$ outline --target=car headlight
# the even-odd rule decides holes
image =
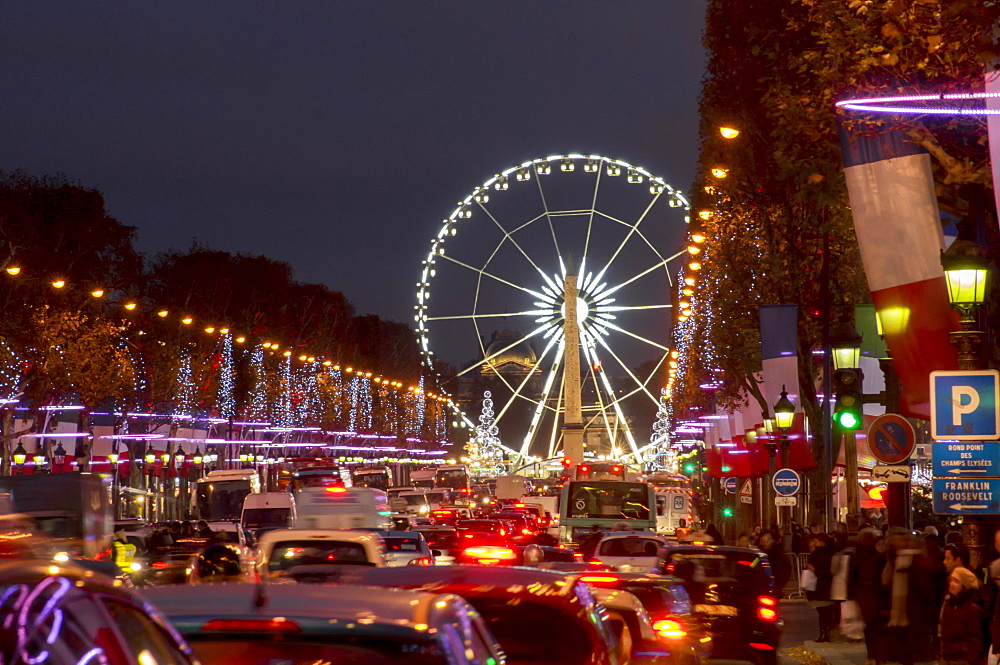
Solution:
[[[130,571],[137,572],[142,569],[142,565],[137,562],[133,562],[129,564]]]
[[[423,514],[429,512],[429,506],[425,505],[421,505],[419,508],[418,512],[422,513]]]
[[[64,552],[60,552],[53,555],[53,560],[55,561],[64,563],[70,560],[68,553]]]

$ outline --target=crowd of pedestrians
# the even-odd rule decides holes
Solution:
[[[803,591],[810,606],[816,608],[820,631],[817,641],[830,641],[839,627],[843,633],[848,619],[854,620],[866,645],[868,665],[896,662],[905,665],[937,659],[943,665],[995,665],[997,661],[990,649],[1000,651],[1000,530],[995,534],[993,559],[974,569],[960,531],[947,532],[943,543],[936,528],[928,526],[920,536],[900,527],[876,528],[868,523],[855,537],[848,537],[846,525],[840,524],[826,534],[815,527],[792,526],[740,534],[735,544],[759,549],[768,555],[778,589],[792,588]],[[791,579],[798,567],[801,579]]]

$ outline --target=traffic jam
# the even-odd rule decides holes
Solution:
[[[191,519],[150,523],[111,519],[108,482],[94,473],[10,477],[0,487],[0,662],[4,665],[329,664],[488,665],[546,663],[573,665],[696,665],[715,658],[774,665],[783,625],[767,555],[755,549],[716,544],[694,524],[686,477],[632,477],[621,465],[581,465],[553,483],[509,475],[474,484],[461,464],[413,470],[399,487],[390,468],[341,470],[324,459],[313,459],[292,468],[279,492],[260,492],[247,471],[215,471],[200,479],[192,495]]]

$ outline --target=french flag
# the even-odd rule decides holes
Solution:
[[[944,243],[929,156],[924,149],[908,140],[903,131],[893,130],[848,133],[842,125],[840,134],[846,179],[857,239],[869,286],[902,388],[901,410],[905,416],[926,419],[930,417],[929,375],[933,370],[957,370],[957,353],[950,343],[949,332],[958,329],[958,315],[951,310],[940,257]]]

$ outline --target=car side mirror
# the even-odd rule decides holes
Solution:
[[[644,639],[633,642],[630,661],[631,665],[668,665],[674,662],[674,654],[669,646],[663,642],[653,639]]]

